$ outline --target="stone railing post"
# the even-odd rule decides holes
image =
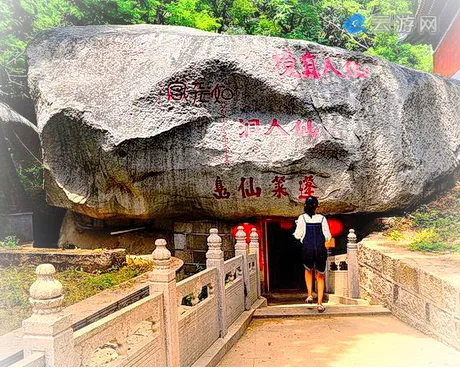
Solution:
[[[260,270],[259,249],[259,236],[257,232],[256,228],[252,228],[251,230],[249,248],[251,254],[256,254],[256,278],[258,282],[257,283],[257,293],[258,299],[261,295],[261,291],[260,274]]]
[[[246,310],[250,310],[251,306],[250,298],[249,293],[249,271],[248,267],[247,258],[248,253],[247,251],[246,234],[243,226],[238,226],[238,230],[236,233],[235,256],[239,256],[239,255],[243,256],[243,275],[244,285],[245,307]]]
[[[357,238],[354,230],[350,229],[348,236],[347,249],[347,254],[348,276],[348,293],[349,297],[354,298],[359,298],[359,273],[358,266],[357,243]]]
[[[150,283],[149,287],[151,293],[158,292],[163,292],[163,304],[166,335],[166,353],[168,366],[180,366],[179,332],[178,319],[177,294],[175,276],[175,270],[171,264],[171,253],[166,247],[167,243],[165,239],[158,239],[154,242],[156,247],[152,254],[154,268],[149,275]]]
[[[43,352],[45,356],[45,366],[76,366],[77,364],[74,346],[72,323],[72,314],[68,313],[62,311],[62,304],[64,297],[62,294],[62,284],[54,278],[55,270],[53,264],[41,264],[36,268],[37,280],[30,286],[30,296],[29,300],[33,307],[33,313],[31,317],[23,321],[23,343],[24,357],[27,357],[37,352]]]
[[[209,229],[210,234],[207,239],[208,250],[206,254],[206,268],[217,267],[217,283],[215,293],[218,299],[218,314],[220,333],[220,337],[224,337],[227,333],[226,316],[225,282],[224,254],[222,250],[222,238],[218,234],[218,229],[214,228]]]

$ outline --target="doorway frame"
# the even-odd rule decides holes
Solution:
[[[268,223],[272,223],[275,222],[279,223],[283,221],[290,221],[294,222],[298,217],[292,217],[270,216],[272,217],[257,218],[256,223],[257,228],[261,230],[261,234],[259,234],[259,249],[262,254],[260,258],[262,260],[261,269],[261,274],[262,278],[261,283],[263,293],[267,293],[271,292],[270,283],[269,265],[270,261],[269,259],[268,242],[268,232],[267,227]]]

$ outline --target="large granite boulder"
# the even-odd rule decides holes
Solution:
[[[323,213],[383,212],[413,205],[439,188],[440,183],[456,171],[460,155],[460,82],[402,67],[371,56],[303,41],[251,36],[224,36],[181,27],[138,25],[76,27],[56,29],[38,37],[28,49],[30,87],[37,106],[38,124],[44,145],[45,182],[49,200],[54,204],[96,218],[152,218],[164,216],[239,219],[250,216],[296,216],[301,212],[303,198],[310,194],[319,196]]]

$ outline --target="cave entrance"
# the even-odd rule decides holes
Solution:
[[[284,294],[289,293],[304,293],[306,289],[304,278],[304,270],[301,259],[301,243],[296,239],[292,235],[295,229],[295,222],[296,218],[264,218],[256,221],[256,226],[260,230],[260,252],[262,287],[263,291],[267,294],[280,293]],[[368,214],[351,214],[349,215],[343,215],[325,216],[329,219],[338,219],[343,226],[343,231],[338,235],[334,236],[335,242],[335,247],[331,251],[332,255],[346,254],[346,249],[348,229],[354,228],[359,240],[368,235],[371,230],[370,224],[376,216]]]
[[[268,272],[267,283],[271,292],[282,291],[301,291],[304,287],[304,273],[301,258],[301,245],[299,241],[294,238],[292,234],[294,230],[294,219],[289,220],[269,221],[266,222],[266,243]]]

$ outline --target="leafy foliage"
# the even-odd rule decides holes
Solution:
[[[144,23],[188,26],[208,31],[231,34],[242,34],[272,36],[307,40],[331,46],[341,47],[350,50],[366,52],[406,66],[426,71],[432,71],[432,57],[430,47],[426,45],[415,46],[400,42],[396,33],[373,33],[372,15],[381,14],[408,14],[414,10],[413,0],[395,0],[391,1],[369,0],[20,0],[4,0],[0,5],[0,98],[23,97],[27,95],[25,48],[37,33],[55,27],[74,25],[129,24],[140,24]],[[342,25],[346,19],[357,12],[366,17],[365,27],[368,31],[352,35],[344,30]]]
[[[43,166],[36,164],[29,167],[25,167],[19,166],[17,172],[18,170],[18,175],[20,180],[24,187],[27,193],[33,194],[36,193],[42,189],[43,177]]]
[[[12,248],[16,248],[17,247],[19,243],[19,239],[15,236],[6,236],[3,241],[0,241],[0,247]]]
[[[396,219],[395,226],[385,234],[392,240],[402,240],[404,237],[401,231],[406,232],[408,229],[415,233],[409,245],[409,250],[428,252],[460,252],[460,182],[453,189],[444,194],[436,200],[428,204],[420,206],[417,210],[401,218]]]
[[[442,242],[436,241],[418,241],[410,244],[409,246],[409,250],[435,253],[454,252],[460,252],[460,246],[458,245],[447,244]]]
[[[400,231],[392,229],[392,230],[389,231],[387,235],[388,236],[390,240],[397,241],[402,239],[403,237],[403,236]]]
[[[374,40],[374,45],[368,49],[366,53],[373,55],[379,56],[389,61],[428,72],[432,72],[432,59],[430,46],[426,45],[413,45],[406,43],[400,43],[398,40],[398,35],[394,32],[392,33],[378,33]]]

